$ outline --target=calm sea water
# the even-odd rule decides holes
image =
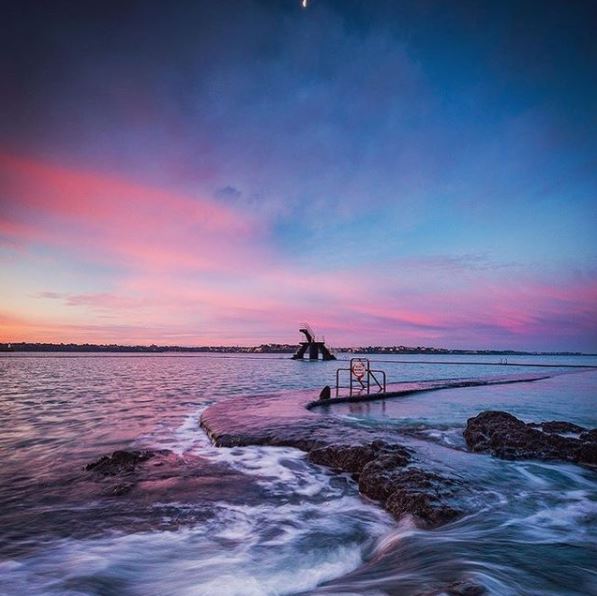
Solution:
[[[99,355],[10,354],[0,357],[0,594],[269,594],[306,593],[363,594],[413,594],[436,591],[449,582],[468,576],[496,594],[597,594],[595,562],[597,505],[596,472],[568,464],[500,461],[485,455],[465,453],[461,433],[467,418],[486,408],[507,410],[528,421],[562,419],[596,427],[597,371],[576,372],[533,383],[441,391],[377,403],[335,406],[322,415],[356,418],[361,424],[403,426],[426,456],[479,488],[481,506],[473,514],[434,531],[418,530],[407,520],[397,523],[374,504],[360,497],[352,480],[308,463],[300,451],[277,448],[215,449],[198,426],[199,414],[210,404],[234,394],[255,394],[332,384],[337,363],[303,363],[276,356]],[[203,473],[202,484],[192,499],[183,494],[173,500],[106,498],[79,483],[84,465],[116,449],[169,448],[185,458],[197,458]],[[386,370],[390,381],[485,376],[518,372],[495,363],[500,357],[475,357],[483,366],[444,363],[472,361],[472,357],[384,356],[376,366]],[[597,364],[597,358],[517,357],[509,362]],[[224,486],[219,478],[222,469],[234,471],[234,482]]]

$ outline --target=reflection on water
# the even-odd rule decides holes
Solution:
[[[466,418],[488,408],[507,410],[527,420],[565,419],[584,425],[595,425],[596,372],[568,374],[535,383],[449,390],[377,402],[330,407],[329,415],[351,417],[369,425],[398,425],[419,430],[410,440],[440,467],[449,467],[476,488],[474,514],[434,531],[416,530],[407,519],[397,524],[376,506],[360,498],[352,480],[310,464],[296,450],[271,448],[214,449],[198,427],[198,416],[207,405],[231,395],[331,385],[338,363],[302,363],[275,356],[264,360],[239,357],[131,356],[10,355],[0,358],[0,545],[0,581],[3,593],[162,594],[384,593],[413,594],[439,589],[466,576],[496,594],[584,594],[597,592],[594,565],[596,498],[594,472],[573,465],[502,461],[445,448],[462,446],[461,431]],[[81,482],[83,465],[114,449],[167,447],[183,458],[196,458],[201,474],[196,495],[160,501],[107,497],[89,492]],[[413,364],[383,364],[391,381],[512,374],[489,357],[485,366],[428,365],[416,362],[432,358],[412,356]],[[222,483],[223,470],[231,482]],[[542,361],[565,361],[562,357]]]

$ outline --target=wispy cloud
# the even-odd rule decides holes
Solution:
[[[0,153],[0,174],[3,180],[3,193],[5,198],[0,206],[0,235],[14,242],[39,243],[84,253],[92,260],[112,262],[119,258],[123,266],[132,265],[156,269],[172,267],[195,270],[234,269],[245,265],[251,251],[259,251],[258,243],[253,241],[261,226],[246,214],[238,213],[209,199],[188,196],[98,173],[61,167],[42,161]]]

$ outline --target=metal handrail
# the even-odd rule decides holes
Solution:
[[[361,390],[366,389],[368,395],[370,394],[371,384],[371,379],[372,377],[378,387],[380,392],[385,393],[387,387],[385,370],[367,369],[367,374],[366,376],[367,380],[366,384],[359,380],[361,386]],[[349,395],[352,396],[354,387],[352,369],[350,368],[338,368],[336,371],[336,389],[335,394],[338,398],[340,388],[349,388]],[[350,375],[350,385],[346,386],[340,386],[340,371],[347,371]],[[381,375],[382,379],[382,383],[380,383],[374,373]]]

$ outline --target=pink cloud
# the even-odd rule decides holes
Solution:
[[[352,300],[347,301],[342,292],[336,297],[331,292],[315,306],[300,299],[288,300],[280,293],[266,292],[258,285],[248,292],[230,292],[216,286],[208,287],[198,282],[187,282],[147,277],[130,281],[115,293],[79,294],[43,297],[39,299],[62,300],[69,307],[85,314],[90,325],[51,323],[38,316],[22,321],[20,337],[52,338],[64,341],[87,337],[95,341],[148,342],[162,343],[178,339],[191,345],[211,343],[248,344],[272,341],[297,341],[297,326],[304,319],[309,320],[319,333],[325,334],[332,345],[381,344],[429,345],[544,349],[557,348],[560,340],[577,338],[579,325],[595,336],[597,313],[594,305],[582,301],[595,293],[594,283],[570,288],[581,297],[577,302],[571,297],[566,309],[560,309],[560,292],[554,291],[556,301],[538,284],[516,288],[516,282],[489,297],[485,292],[455,294],[404,299],[402,305],[382,294],[366,296],[357,290]],[[4,329],[2,335],[7,338],[11,329],[16,332],[18,326],[1,325]]]
[[[346,268],[322,272],[281,261],[268,243],[266,231],[257,220],[212,200],[140,184],[99,173],[73,169],[0,153],[0,172],[3,182],[3,201],[0,205],[0,236],[11,243],[57,249],[56,262],[68,264],[71,254],[87,263],[111,266],[119,271],[106,286],[92,292],[43,287],[37,292],[38,309],[6,312],[0,323],[0,333],[5,340],[161,342],[249,344],[270,341],[295,341],[297,325],[307,320],[334,345],[370,344],[426,344],[479,347],[555,347],[581,336],[586,344],[597,344],[597,281],[593,279],[542,278],[517,266],[499,271],[483,257],[442,257]]]
[[[0,234],[15,241],[30,243],[36,242],[65,249],[75,249],[98,261],[109,262],[116,256],[125,264],[155,268],[171,267],[210,270],[242,266],[252,252],[260,252],[254,238],[261,231],[257,222],[209,199],[182,195],[168,190],[155,188],[93,172],[69,169],[35,160],[0,153],[0,171],[5,199],[0,206]]]

